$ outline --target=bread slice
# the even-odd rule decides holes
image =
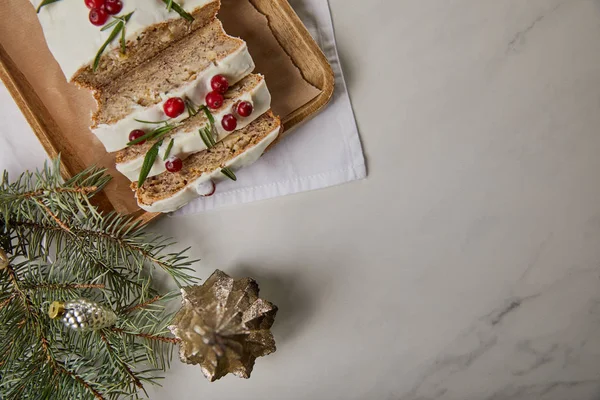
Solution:
[[[148,176],[154,176],[166,171],[164,159],[166,150],[170,147],[169,156],[184,160],[190,155],[206,149],[206,145],[198,132],[202,129],[210,128],[210,123],[204,111],[199,113],[184,121],[167,134],[154,140],[149,140],[142,144],[133,145],[116,153],[117,170],[134,182],[138,179],[146,154],[157,141],[162,141],[158,156]],[[225,130],[221,125],[221,121],[226,114],[234,113],[238,121],[237,130],[242,129],[270,109],[271,97],[263,76],[251,74],[229,89],[225,96],[223,106],[216,110],[212,110],[211,113],[215,121],[216,141],[220,141],[231,133]],[[253,106],[253,113],[248,117],[241,117],[233,112],[235,105],[242,101],[249,101]]]
[[[269,111],[248,126],[228,136],[214,147],[192,155],[186,159],[182,170],[176,173],[165,172],[159,175],[147,179],[140,188],[134,181],[131,188],[136,191],[136,197],[141,208],[150,212],[170,212],[176,210],[199,196],[206,194],[205,187],[207,182],[213,180],[228,179],[222,175],[221,170],[226,167],[235,170],[250,165],[259,159],[260,157],[279,135],[281,130],[281,120]]]
[[[160,22],[149,26],[134,37],[127,41],[126,50],[124,54],[119,46],[104,53],[101,58],[97,68],[95,72],[91,64],[81,68],[76,72],[72,80],[81,87],[96,90],[108,85],[113,81],[144,62],[154,57],[167,48],[173,43],[180,40],[192,32],[204,26],[215,18],[220,6],[220,0],[214,0],[190,12],[194,19],[192,23],[181,17]],[[152,2],[145,0],[146,4]]]
[[[125,148],[128,142],[129,133],[136,129],[148,130],[155,126],[140,121],[156,122],[168,119],[163,110],[163,103],[170,97],[178,97],[189,100],[198,106],[205,103],[206,94],[211,91],[210,80],[217,74],[225,75],[230,84],[234,84],[254,70],[254,63],[243,40],[229,36],[224,32],[220,21],[215,20],[169,47],[152,60],[139,66],[125,77],[111,83],[96,94],[98,109],[92,117],[92,130],[110,152]],[[189,113],[185,112],[178,117],[170,120],[173,124],[189,117]]]
[[[40,9],[38,15],[48,47],[59,64],[67,79],[89,89],[96,90],[106,85],[147,60],[152,58],[172,44],[205,25],[214,19],[220,7],[220,0],[176,0],[175,2],[195,18],[190,22],[173,9],[169,10],[164,0],[123,0],[123,10],[115,17],[124,17],[131,14],[123,32],[119,32],[101,53],[98,68],[93,70],[94,61],[102,46],[109,38],[114,28],[107,25],[114,20],[111,16],[104,26],[105,30],[90,23],[89,16],[90,11],[83,0],[51,2]],[[121,36],[124,32],[127,48],[123,54],[121,47]],[[43,0],[30,0],[36,10]]]

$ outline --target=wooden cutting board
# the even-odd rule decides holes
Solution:
[[[114,178],[97,202],[106,211],[115,211],[148,222],[160,215],[140,210],[129,187],[130,182],[115,170],[114,154],[109,154],[89,129],[91,112],[96,108],[90,93],[68,83],[47,47],[33,7],[28,0],[1,0],[0,5],[0,71],[0,76],[50,157],[55,158],[60,154],[63,176],[69,177],[91,165],[105,166]],[[246,41],[256,64],[255,72],[264,74],[273,98],[272,103],[273,112],[281,116],[286,134],[304,121],[308,120],[325,107],[332,97],[334,88],[334,74],[324,55],[286,0],[223,0],[219,16],[228,34],[240,37]]]

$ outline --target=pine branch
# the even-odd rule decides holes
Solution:
[[[123,311],[121,311],[125,314],[133,312],[142,308],[144,308],[159,301],[164,297],[161,296],[155,296],[155,297],[143,303],[128,308]]]
[[[115,351],[106,337],[104,332],[100,331],[100,336],[105,344],[107,350],[110,355],[115,361],[127,374],[131,379],[134,384],[140,389],[145,390],[143,385],[138,377],[134,374],[130,368],[121,358],[117,356]]]
[[[142,333],[136,333],[128,332],[123,329],[119,328],[115,328],[111,328],[112,332],[120,333],[137,337],[139,337],[150,340],[163,342],[167,343],[176,344],[180,342],[180,339],[162,336],[148,334]]]
[[[168,248],[173,244],[169,239],[147,233],[141,225],[114,213],[102,214],[89,200],[110,181],[102,169],[90,168],[66,181],[60,177],[58,160],[34,173],[24,173],[11,183],[5,172],[0,179],[0,246],[9,256],[10,264],[0,274],[0,398],[37,399],[63,398],[96,399],[138,398],[145,383],[156,383],[156,373],[167,368],[178,340],[168,336],[168,326],[173,316],[165,311],[164,303],[171,300],[176,294],[159,295],[152,287],[152,273],[155,268],[164,269],[179,284],[196,281],[188,272],[192,263],[185,254],[187,250],[169,253]],[[116,326],[95,332],[79,332],[65,327],[61,321],[51,321],[47,314],[49,304],[55,301],[66,302],[83,297],[112,308],[118,315]]]
[[[44,284],[36,285],[28,287],[24,287],[25,290],[31,290],[33,291],[45,289],[48,290],[53,290],[86,289],[104,289],[106,285],[102,284],[52,284],[48,283]]]
[[[52,355],[49,348],[49,342],[45,337],[41,336],[40,338],[43,349],[51,366],[58,372],[67,376],[71,378],[80,385],[84,387],[88,391],[98,400],[104,400],[104,397],[96,390],[92,386],[89,382],[87,382],[80,376],[75,373],[68,370],[57,361]]]

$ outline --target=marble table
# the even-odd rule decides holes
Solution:
[[[280,400],[530,400],[591,400],[600,398],[600,51],[600,1],[584,0],[330,0],[339,48],[368,161],[369,179],[349,185],[181,218],[164,218],[152,228],[175,237],[203,261],[197,265],[197,274],[205,279],[217,266],[236,276],[251,275],[260,281],[263,296],[281,306],[274,330],[280,348],[274,355],[258,360],[250,381],[229,377],[210,385],[197,369],[175,362],[162,388],[151,391],[151,399]],[[13,122],[3,128],[30,132],[2,87],[0,117]],[[41,148],[20,148],[16,145],[1,154],[17,153],[23,165],[38,165],[45,158]]]

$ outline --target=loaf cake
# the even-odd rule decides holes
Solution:
[[[170,118],[164,112],[164,104],[170,98],[180,98],[189,100],[195,105],[205,104],[205,98],[212,89],[210,79],[219,74],[225,77],[230,84],[234,84],[254,70],[254,64],[244,41],[224,34],[220,21],[215,20],[204,27],[190,34],[161,53],[157,57],[133,70],[125,79],[114,81],[96,93],[98,110],[92,117],[92,130],[110,153],[127,147],[129,132],[138,129],[151,129],[154,125],[139,121],[157,122]],[[173,122],[178,122],[190,117],[186,109],[181,115],[169,119]]]
[[[158,155],[148,175],[149,177],[157,175],[166,170],[164,161],[167,149],[169,149],[169,155],[184,160],[190,155],[208,148],[199,132],[205,129],[211,129],[210,122],[205,112],[199,112],[176,126],[172,126],[172,130],[158,138],[152,139],[136,145],[132,145],[116,153],[117,170],[127,177],[132,181],[138,180],[144,160],[145,155],[158,140],[163,142],[159,149]],[[252,113],[247,117],[239,117],[236,129],[242,129],[270,109],[271,97],[263,76],[251,74],[225,92],[223,105],[219,108],[211,111],[214,120],[221,121],[226,114],[230,113],[235,105],[245,101],[253,105]],[[220,141],[232,132],[225,130],[221,124],[214,124],[216,141]]]
[[[63,0],[54,2],[39,8],[44,0],[30,0],[38,12],[38,16],[48,45],[67,79],[89,89],[96,90],[110,83],[132,69],[155,56],[176,42],[214,19],[220,7],[220,0],[186,0],[181,7],[187,13],[185,17],[173,9],[169,10],[166,2],[161,0],[126,0],[108,1],[117,7],[114,17],[123,17],[132,13],[124,28],[125,47],[124,52],[120,40],[112,40],[101,54],[98,63],[94,69],[94,61],[100,50],[107,41],[114,28],[101,30],[112,21],[107,12],[96,13],[100,20],[91,21],[93,17],[90,8],[95,3],[106,6],[106,1],[85,0]],[[118,39],[122,37],[119,32]]]
[[[80,86],[91,90],[98,107],[92,115],[91,129],[109,152],[115,152],[117,169],[133,182],[131,186],[140,207],[150,212],[172,212],[199,196],[209,196],[215,193],[215,183],[223,179],[238,180],[234,171],[254,163],[281,134],[281,120],[271,112],[271,97],[263,75],[252,74],[255,66],[244,40],[227,35],[216,16],[221,0],[181,0],[181,4],[171,0],[72,0],[68,2],[61,0],[30,0],[37,8],[48,44],[68,79]],[[87,15],[89,21],[85,27],[81,21]]]
[[[246,167],[257,161],[269,146],[273,143],[280,133],[281,129],[281,120],[269,111],[246,127],[226,137],[214,147],[194,154],[187,158],[183,167],[179,172],[173,173],[165,172],[161,174],[147,179],[140,188],[136,182],[131,185],[136,192],[136,197],[141,208],[150,212],[168,212],[175,211],[195,198],[211,194],[214,189],[211,183],[223,178],[222,169],[229,168],[234,171],[241,168]]]

